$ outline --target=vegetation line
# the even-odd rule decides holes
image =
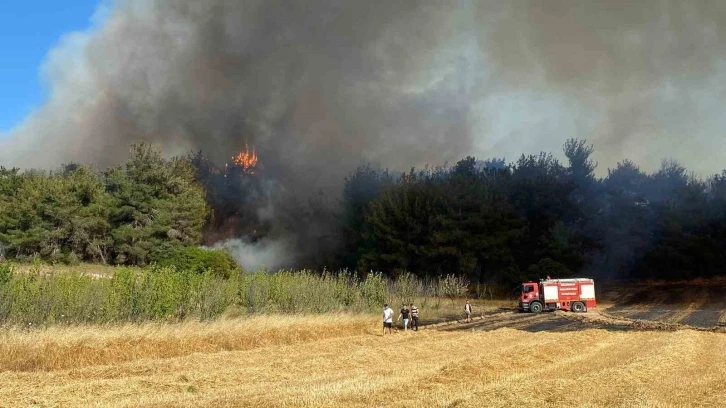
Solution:
[[[56,273],[41,273],[40,266],[21,273],[16,272],[11,264],[0,262],[0,324],[7,326],[37,327],[58,324],[108,324],[128,322],[160,321],[209,320],[225,315],[286,314],[306,315],[337,312],[378,313],[386,302],[394,306],[415,302],[424,312],[422,323],[435,316],[448,316],[459,313],[460,305],[454,301],[467,293],[468,281],[452,275],[424,281],[406,273],[394,279],[385,278],[381,273],[370,273],[362,277],[345,271],[319,274],[312,271],[291,271],[238,273],[228,277],[219,275],[210,268],[200,272],[195,269],[179,270],[172,266],[165,267],[157,266],[141,269],[119,268],[108,279],[98,279],[72,271]]]

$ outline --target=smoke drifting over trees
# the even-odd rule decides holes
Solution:
[[[565,166],[549,154],[523,156],[503,168],[494,162],[482,163],[469,156],[452,167],[412,171],[395,180],[385,171],[361,167],[347,179],[344,191],[345,246],[340,254],[344,265],[364,270],[381,270],[393,273],[409,270],[423,276],[436,276],[451,272],[466,276],[474,282],[515,282],[547,276],[564,277],[583,274],[604,279],[640,277],[670,279],[720,276],[726,269],[726,204],[723,199],[726,171],[707,180],[689,176],[687,170],[676,162],[665,160],[657,172],[645,173],[630,161],[621,162],[603,178],[594,177],[593,148],[580,139],[566,141],[563,150],[568,162]]]
[[[607,167],[626,157],[654,171],[663,157],[673,156],[702,175],[718,171],[717,157],[726,153],[721,130],[725,120],[721,114],[726,84],[726,3],[719,1],[580,1],[482,1],[393,2],[387,1],[254,1],[128,0],[115,2],[100,11],[93,31],[69,36],[49,56],[46,71],[51,93],[50,100],[12,132],[0,151],[3,164],[47,167],[72,161],[105,165],[122,163],[131,140],[155,141],[172,155],[202,149],[218,164],[249,141],[255,145],[270,172],[306,189],[338,185],[341,176],[367,160],[396,168],[455,160],[467,154],[515,157],[519,154],[555,150],[569,137],[585,137],[599,147],[595,159]]]

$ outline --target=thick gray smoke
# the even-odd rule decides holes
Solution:
[[[366,158],[397,166],[454,159],[473,148],[467,115],[471,99],[461,85],[474,71],[458,63],[468,51],[457,31],[466,10],[454,10],[443,2],[435,7],[388,1],[205,1],[132,0],[118,3],[98,29],[84,39],[76,39],[52,54],[49,69],[53,94],[49,103],[12,133],[10,141],[2,148],[2,163],[26,166],[45,166],[71,161],[113,164],[124,159],[129,141],[143,139],[155,141],[170,153],[182,154],[199,148],[219,162],[227,160],[248,141],[255,145],[266,170],[281,180],[295,179],[284,184],[316,190],[340,183],[344,174]]]
[[[316,189],[338,184],[343,174],[364,160],[400,169],[425,163],[442,164],[468,154],[513,158],[520,153],[557,150],[568,137],[586,138],[595,145],[601,172],[622,158],[630,158],[647,169],[655,169],[663,156],[672,156],[698,172],[709,175],[722,167],[719,159],[726,151],[722,130],[726,122],[721,110],[726,96],[726,1],[690,1],[425,1],[127,0],[106,7],[91,32],[69,35],[49,56],[46,71],[51,93],[49,101],[15,129],[0,146],[0,164],[47,167],[70,161],[116,164],[124,159],[129,141],[144,139],[156,142],[172,155],[200,148],[217,160],[226,160],[247,141],[255,145],[268,171],[304,189]]]

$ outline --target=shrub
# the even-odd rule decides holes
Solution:
[[[455,298],[459,297],[465,294],[467,291],[469,283],[466,279],[462,277],[458,277],[452,274],[449,274],[444,277],[439,278],[439,291],[438,289],[439,296],[443,296],[447,297],[451,300],[453,304]]]
[[[239,267],[229,253],[223,250],[212,250],[195,247],[175,246],[167,250],[162,250],[156,251],[151,260],[158,265],[164,267],[172,267],[179,271],[192,271],[190,272],[201,274],[208,270],[217,276],[227,278],[239,272]]]
[[[372,270],[361,284],[360,291],[366,306],[369,309],[379,308],[386,300],[386,284],[381,272],[375,273]]]
[[[397,279],[393,283],[392,292],[397,296],[397,300],[403,303],[408,304],[414,301],[414,299],[417,295],[421,294],[423,290],[422,285],[418,278],[410,272],[406,272],[399,275]]]
[[[74,252],[70,252],[66,257],[66,262],[68,265],[75,266],[79,265],[81,260],[79,256]]]
[[[8,263],[0,263],[0,288],[5,286],[10,280],[12,277],[12,273],[13,271],[11,265]]]
[[[110,280],[107,291],[103,308],[105,321],[129,321],[136,320],[140,314],[139,309],[136,284],[137,277],[133,270],[126,268],[118,268]]]

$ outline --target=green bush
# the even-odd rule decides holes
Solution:
[[[0,263],[0,287],[3,287],[11,280],[13,271],[11,265],[7,263]]]
[[[371,271],[366,278],[361,284],[360,289],[361,294],[366,305],[370,309],[379,308],[386,301],[386,283],[381,273],[375,273]]]
[[[411,303],[418,294],[423,293],[422,284],[416,276],[409,272],[406,272],[399,275],[393,284],[392,291],[401,302],[407,304]]]
[[[453,303],[455,298],[460,297],[466,294],[469,283],[465,278],[456,276],[452,274],[449,274],[444,277],[439,277],[439,286],[437,291],[439,297],[448,297]]]
[[[229,253],[223,250],[212,250],[195,247],[174,246],[174,247],[157,250],[152,257],[152,261],[158,265],[164,267],[172,267],[179,271],[190,271],[196,273],[201,274],[210,269],[214,275],[224,278],[229,278],[241,270]]]
[[[80,257],[74,252],[70,252],[66,257],[65,261],[68,265],[75,266],[79,265],[81,261]]]
[[[103,310],[106,321],[134,321],[139,315],[139,304],[137,294],[137,276],[133,270],[126,268],[118,268],[108,284]]]

